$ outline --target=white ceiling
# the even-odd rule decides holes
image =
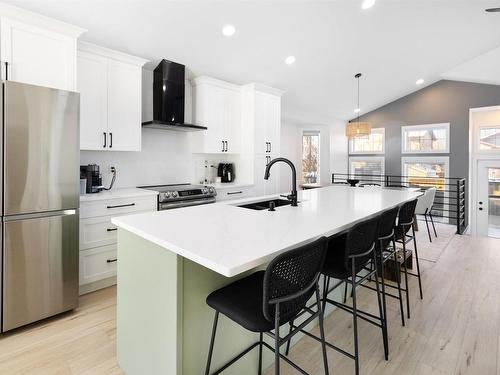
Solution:
[[[486,7],[500,6],[500,0],[378,0],[373,8],[365,11],[361,10],[361,0],[303,1],[274,0],[232,1],[100,0],[7,0],[6,2],[89,29],[82,39],[150,59],[155,62],[165,58],[185,64],[194,75],[209,75],[237,83],[260,82],[285,90],[283,109],[286,118],[313,123],[328,123],[334,120],[352,118],[355,106],[355,73],[363,72],[361,112],[366,112],[418,89],[414,82],[419,78],[424,78],[427,85],[440,79],[441,74],[466,61],[500,45],[500,14],[483,12]],[[230,38],[221,36],[221,27],[228,22],[236,26],[236,34]],[[297,61],[293,66],[284,65],[283,60],[289,55],[296,55]]]

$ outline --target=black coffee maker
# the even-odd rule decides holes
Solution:
[[[99,193],[102,189],[102,179],[99,166],[95,164],[88,164],[90,165],[80,166],[80,179],[86,179],[86,193]]]
[[[217,176],[221,178],[221,182],[223,183],[227,183],[234,182],[235,178],[235,169],[233,164],[231,163],[219,163],[218,168],[218,172]]]

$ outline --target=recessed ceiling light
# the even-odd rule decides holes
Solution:
[[[234,26],[229,24],[227,25],[225,25],[222,29],[222,34],[225,36],[230,36],[234,35],[236,30]]]
[[[285,58],[284,62],[289,65],[294,64],[296,60],[295,56],[289,56]]]
[[[355,110],[354,108],[354,113],[358,113],[362,110],[360,108],[356,108]]]
[[[372,8],[375,3],[376,0],[364,0],[362,4],[362,9],[366,10],[367,9]]]
[[[420,85],[424,83],[425,82],[424,79],[418,79],[416,82],[417,85]]]
[[[500,7],[496,8],[490,8],[484,10],[487,12],[500,12]]]

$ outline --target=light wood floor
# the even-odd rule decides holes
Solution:
[[[418,300],[416,280],[412,280],[411,288],[412,316],[405,327],[401,327],[398,306],[395,300],[388,299],[390,360],[384,361],[380,330],[362,321],[359,324],[362,374],[435,375],[455,374],[464,375],[500,375],[500,364],[496,362],[500,351],[500,240],[462,236],[456,236],[436,263],[422,261],[424,300]],[[74,312],[42,322],[3,336],[0,340],[0,374],[24,374],[49,375],[66,374],[122,374],[116,364],[115,327],[116,288],[109,288],[80,298],[81,307]],[[305,337],[292,349],[291,357],[312,374],[323,374],[319,343]],[[327,339],[347,348],[352,348],[352,325],[350,316],[341,311],[335,311],[326,321]],[[353,361],[328,350],[331,374],[353,374]],[[359,307],[375,312],[376,300],[373,293],[367,290],[360,290]],[[283,374],[296,374],[290,368],[283,364]]]

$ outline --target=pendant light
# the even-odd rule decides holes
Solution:
[[[357,80],[357,105],[358,103],[357,110],[358,108],[357,117],[357,121],[351,121],[346,124],[346,136],[350,139],[359,136],[368,136],[371,132],[371,123],[367,122],[361,122],[360,119],[360,79],[362,75],[361,73],[356,73],[355,77]]]

